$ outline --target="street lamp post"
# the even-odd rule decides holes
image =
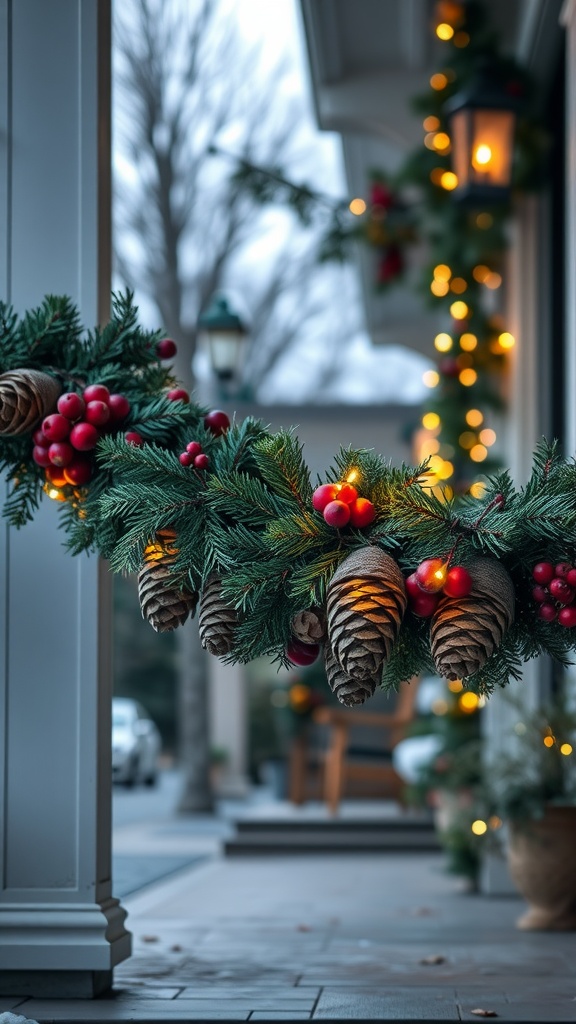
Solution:
[[[240,317],[234,310],[225,296],[216,293],[211,299],[208,306],[199,316],[198,325],[207,343],[213,372],[223,388],[229,390],[233,384],[239,382],[248,334],[247,329]]]

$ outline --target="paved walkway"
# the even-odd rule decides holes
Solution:
[[[217,854],[218,838],[207,827],[196,843],[189,841],[185,852],[203,853],[205,860],[125,899],[134,940],[134,956],[115,970],[115,996],[90,1001],[0,1000],[0,1011],[11,1010],[43,1024],[54,1021],[287,1021],[316,1020],[472,1021],[485,1014],[516,1022],[576,1022],[576,934],[522,933],[513,924],[524,907],[519,898],[486,898],[462,893],[456,880],[444,874],[441,854],[324,854],[224,859]],[[175,824],[178,851],[186,844],[182,826]]]

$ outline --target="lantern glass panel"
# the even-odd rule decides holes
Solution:
[[[239,374],[245,338],[245,334],[238,330],[212,329],[206,332],[209,341],[211,361],[214,372],[220,380],[231,380]]]

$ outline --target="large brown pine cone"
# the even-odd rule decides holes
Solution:
[[[55,378],[43,372],[31,369],[18,369],[0,375],[0,435],[17,435],[27,432],[32,432],[43,418],[55,410],[61,388]]]
[[[407,600],[403,576],[396,562],[379,548],[370,546],[352,552],[340,565],[329,584],[327,596],[328,636],[334,655],[345,673],[354,679],[373,680],[379,676],[385,663],[389,659],[406,607]]]
[[[459,598],[441,597],[431,622],[431,649],[438,675],[450,679],[464,679],[480,670],[499,645],[514,619],[515,594],[511,577],[496,558],[484,557],[476,559],[468,568],[473,582],[471,593],[467,597]]]
[[[157,531],[153,542],[148,545],[144,553],[144,564],[138,575],[138,590],[142,614],[155,631],[162,633],[172,631],[185,622],[189,615],[194,615],[199,594],[177,587],[170,570],[177,557],[176,534],[172,528]]]
[[[199,617],[199,630],[202,647],[214,656],[222,657],[230,653],[233,645],[235,628],[238,622],[238,612],[222,596],[222,586],[220,577],[214,573],[208,577],[200,598]]]
[[[327,634],[326,619],[325,613],[319,608],[314,608],[301,611],[294,616],[291,626],[292,632],[297,639],[304,643],[313,644],[320,644],[324,642]]]
[[[373,678],[355,679],[349,676],[344,672],[328,643],[325,648],[325,667],[327,679],[331,689],[339,701],[347,707],[353,707],[362,704],[374,694],[377,680]]]

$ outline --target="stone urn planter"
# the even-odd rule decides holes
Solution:
[[[509,824],[508,864],[512,880],[529,905],[529,909],[517,920],[517,927],[521,929],[561,931],[576,930],[576,806],[549,806],[541,819]]]

